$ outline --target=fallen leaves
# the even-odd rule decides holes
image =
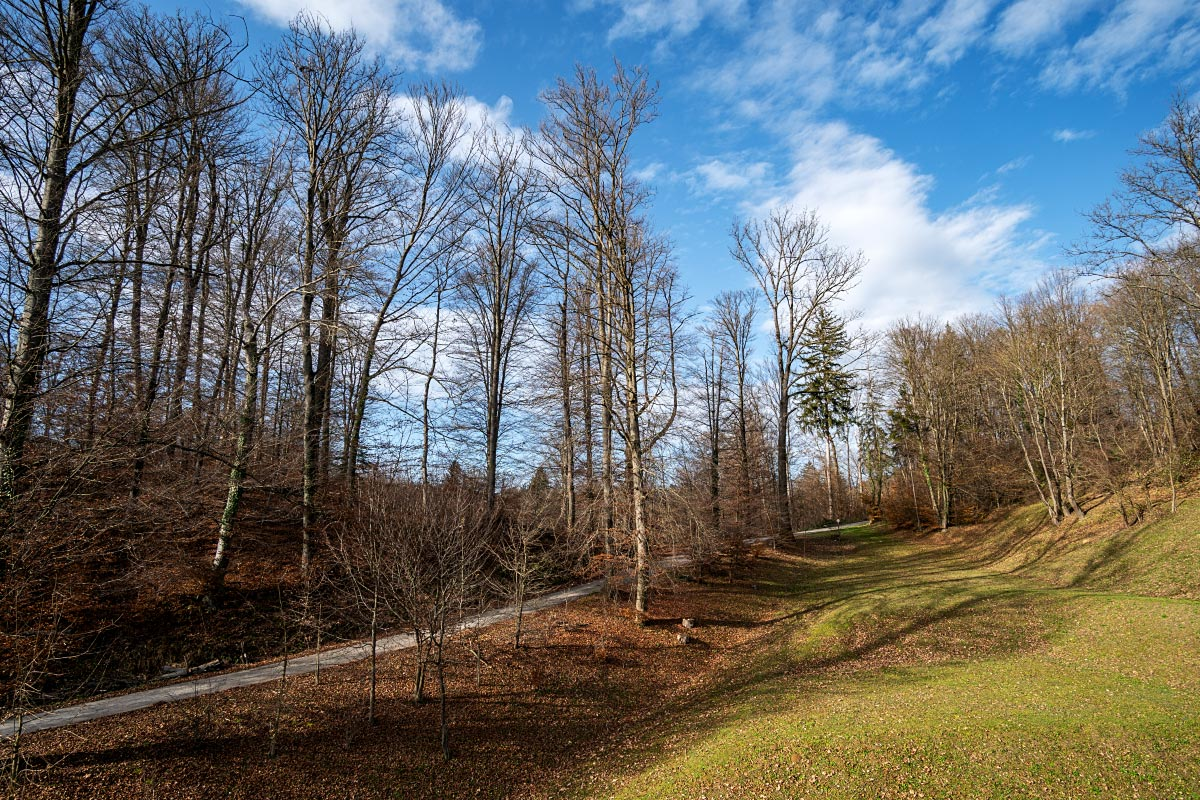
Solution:
[[[443,764],[437,732],[438,703],[412,704],[414,661],[411,651],[382,657],[379,666],[378,725],[365,725],[366,662],[323,670],[319,687],[310,675],[290,679],[282,696],[274,683],[194,699],[26,738],[25,753],[34,765],[22,789],[22,798],[120,798],[158,796],[192,800],[203,798],[307,798],[315,796],[373,798],[552,796],[624,761],[622,742],[716,680],[749,641],[768,634],[755,624],[770,614],[765,602],[726,584],[679,583],[674,591],[657,597],[645,626],[624,609],[595,598],[528,616],[521,651],[512,650],[512,622],[493,626],[449,651],[447,692],[454,760]],[[676,644],[684,614],[706,620],[731,620],[737,624],[702,624],[691,630],[686,648]],[[267,759],[267,740],[275,714],[279,713],[278,758]],[[485,653],[489,669],[479,669],[478,652]]]

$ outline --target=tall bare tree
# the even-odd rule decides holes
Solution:
[[[1164,473],[1171,492],[1171,510],[1175,511],[1178,501],[1178,487],[1188,446],[1191,441],[1197,417],[1192,382],[1196,378],[1194,367],[1189,368],[1185,355],[1189,342],[1188,305],[1178,300],[1175,292],[1163,284],[1174,279],[1152,274],[1129,272],[1110,294],[1099,311],[1104,323],[1114,385],[1120,388],[1136,430],[1157,469]]]
[[[940,326],[934,321],[919,319],[898,324],[889,331],[887,356],[889,369],[898,388],[897,407],[894,412],[895,434],[921,471],[930,501],[940,527],[944,530],[950,526],[954,515],[955,481],[959,464],[962,428],[965,416],[962,380],[966,365],[963,338],[948,325]],[[915,506],[916,488],[913,484]]]
[[[710,511],[710,523],[713,536],[719,538],[721,534],[722,513],[721,500],[721,454],[723,443],[723,427],[728,390],[727,381],[727,363],[733,357],[719,328],[707,327],[703,332],[704,339],[701,345],[700,359],[702,392],[704,401],[708,472],[708,496]]]
[[[590,377],[593,369],[595,387],[583,386],[585,427],[590,434],[594,395],[599,418],[600,461],[600,509],[594,516],[597,537],[602,541],[606,555],[612,556],[615,515],[614,393],[617,389],[613,361],[615,350],[613,272],[629,269],[623,262],[624,239],[646,197],[629,175],[629,146],[636,131],[657,116],[658,88],[641,69],[627,70],[618,62],[610,82],[601,81],[594,69],[578,66],[571,79],[561,78],[541,98],[548,112],[533,143],[535,155],[546,174],[547,187],[565,214],[565,224],[576,232],[568,239],[587,253],[585,264],[590,279],[577,302],[588,333],[583,371]],[[589,448],[586,463],[590,472],[593,464]],[[591,448],[592,435],[586,435],[585,442]]]
[[[546,214],[537,228],[535,242],[549,299],[545,304],[541,324],[537,326],[545,343],[553,353],[551,368],[558,410],[558,456],[560,467],[561,499],[561,515],[569,536],[573,536],[577,522],[578,507],[576,483],[578,458],[576,412],[576,403],[591,404],[587,374],[581,374],[588,356],[583,352],[584,327],[576,313],[583,256],[579,251],[566,213],[561,222]],[[583,452],[590,452],[591,441],[584,443]],[[590,432],[584,425],[584,436],[590,438]]]
[[[800,362],[805,337],[818,311],[834,301],[853,285],[862,269],[864,257],[830,244],[828,230],[819,220],[815,212],[780,209],[762,220],[734,224],[732,255],[752,276],[762,292],[771,316],[773,339],[771,367],[775,384],[776,441],[775,448],[777,526],[782,533],[791,532],[789,432],[795,408],[793,401],[800,376]]]
[[[678,352],[681,329],[687,319],[680,309],[687,296],[676,285],[677,277],[666,242],[652,236],[638,220],[626,218],[625,228],[612,242],[618,253],[609,257],[613,295],[614,366],[621,379],[615,387],[614,400],[620,414],[615,416],[615,427],[625,444],[626,470],[629,486],[634,549],[635,609],[640,615],[648,611],[651,562],[651,522],[648,509],[648,468],[652,452],[673,425],[679,408]]]
[[[756,304],[754,294],[748,290],[722,292],[715,300],[713,324],[723,343],[723,347],[730,360],[735,384],[733,399],[736,417],[739,476],[739,494],[744,498],[749,495],[751,488],[751,478],[748,411],[749,374],[755,330]]]
[[[408,94],[408,143],[404,149],[398,185],[393,189],[395,200],[389,219],[399,232],[389,255],[393,269],[378,276],[372,288],[375,313],[366,334],[348,424],[345,472],[353,484],[360,452],[363,424],[374,378],[387,371],[398,367],[421,336],[411,336],[413,323],[419,323],[419,310],[441,290],[445,262],[458,250],[469,199],[466,190],[470,173],[470,152],[465,157],[459,153],[468,135],[464,107],[456,89],[446,84],[426,84],[411,87]],[[395,329],[383,342],[385,329]]]
[[[467,345],[466,355],[483,387],[485,478],[489,510],[494,509],[497,480],[498,458],[504,412],[510,397],[510,372],[514,358],[531,336],[531,308],[538,291],[538,276],[532,243],[541,199],[534,171],[528,163],[521,140],[510,133],[492,129],[481,144],[480,162],[469,183],[474,235],[468,244],[470,261],[461,278],[458,289]]]
[[[1103,394],[1097,324],[1085,300],[1066,275],[1059,274],[1043,282],[1038,288],[1014,302],[1001,301],[1002,347],[995,355],[997,367],[1004,372],[998,384],[1016,441],[1020,444],[1025,464],[1052,522],[1059,523],[1068,514],[1083,515],[1081,483],[1081,442],[1095,397]]]
[[[132,50],[127,35],[103,36],[104,25],[116,17],[115,7],[100,0],[71,0],[54,3],[41,0],[13,0],[0,10],[0,148],[8,178],[0,192],[4,245],[19,273],[11,278],[20,288],[16,310],[15,341],[5,361],[4,403],[0,419],[0,496],[12,498],[40,390],[43,366],[52,346],[52,300],[66,273],[77,279],[99,254],[93,247],[73,247],[82,232],[103,229],[94,216],[122,185],[95,179],[104,162],[136,142],[160,138],[180,121],[177,113],[156,113],[154,124],[138,129],[126,124],[143,109],[169,107],[168,99],[187,90],[189,84],[227,70],[235,54],[231,47],[217,48],[202,70],[177,74],[152,36]],[[132,17],[125,17],[125,31],[138,29]]]
[[[364,56],[364,40],[353,31],[338,32],[314,15],[303,13],[295,19],[279,44],[265,51],[257,63],[267,113],[292,135],[300,165],[294,172],[303,225],[300,259],[300,300],[301,376],[304,388],[303,524],[301,564],[306,571],[310,559],[319,483],[328,468],[330,413],[340,313],[345,285],[365,243],[356,237],[384,216],[391,203],[391,180],[397,136],[401,129],[393,101],[394,78],[379,59],[369,60]]]
[[[229,254],[238,262],[239,298],[238,344],[243,364],[243,388],[235,425],[234,451],[227,484],[226,499],[219,521],[217,543],[211,566],[211,583],[214,593],[222,588],[259,423],[258,407],[260,387],[265,369],[263,352],[271,346],[272,334],[264,332],[278,305],[286,300],[290,292],[272,294],[263,276],[270,261],[283,258],[286,251],[280,235],[288,230],[280,222],[288,177],[282,170],[280,151],[272,150],[259,159],[244,161],[231,182],[237,201],[237,252]],[[273,336],[283,336],[287,331],[277,330]]]

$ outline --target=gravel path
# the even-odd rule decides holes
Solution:
[[[157,705],[279,680],[283,675],[284,661],[278,661],[237,671],[203,677],[118,696],[109,697],[48,711],[31,713],[25,716],[22,723],[17,716],[0,722],[0,737],[10,737],[16,734],[19,722],[22,734],[64,727],[87,721],[121,714]],[[353,644],[289,659],[287,665],[288,676],[311,674],[317,670],[318,661],[323,669],[367,659],[370,654],[369,641]],[[597,593],[603,588],[605,582],[601,579],[526,601],[525,613],[544,609]],[[508,606],[473,616],[461,624],[460,628],[482,627],[515,618],[517,606]],[[416,643],[412,634],[397,634],[378,639],[376,652],[383,654],[411,648]]]

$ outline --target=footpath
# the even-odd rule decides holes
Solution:
[[[338,666],[366,659],[370,656],[370,642],[357,643],[226,673],[216,674],[51,710],[10,717],[0,722],[0,738],[53,729],[138,710],[162,703],[176,702],[201,696],[281,680],[285,671],[289,677],[314,673],[317,669]],[[598,593],[604,587],[604,580],[600,579],[529,600],[525,603],[524,613],[534,612]],[[513,605],[475,615],[462,622],[458,629],[489,626],[516,617],[518,609]],[[415,637],[409,632],[380,638],[376,646],[377,654],[384,654],[412,648],[415,644]]]

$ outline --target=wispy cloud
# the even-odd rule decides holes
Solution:
[[[1051,135],[1054,141],[1062,143],[1071,143],[1092,138],[1097,134],[1092,130],[1080,130],[1065,128],[1053,131]]]
[[[403,66],[431,73],[462,71],[473,66],[482,45],[482,28],[476,20],[462,18],[440,0],[238,0],[266,21],[282,26],[287,25],[301,10],[308,10],[324,18],[336,29],[355,28],[376,52]]]
[[[1040,75],[1041,83],[1049,88],[1065,91],[1087,88],[1102,88],[1122,93],[1137,80],[1194,63],[1200,43],[1200,7],[1192,0],[1121,0],[1090,33],[1052,53]]]
[[[754,92],[819,108],[835,105],[893,105],[919,101],[925,90],[975,50],[988,50],[1012,65],[1024,67],[1035,86],[1053,91],[1100,90],[1123,92],[1136,81],[1196,64],[1200,50],[1200,6],[1192,0],[1046,0],[936,0],[873,4],[842,2],[816,4],[771,0],[755,7],[736,2],[737,14],[728,17],[714,10],[709,0],[674,0],[660,5],[644,0],[594,0],[621,6],[624,14],[609,35],[631,37],[688,35],[707,22],[718,22],[737,35],[739,41],[728,55],[700,67],[696,83],[732,97]]]
[[[926,60],[939,65],[947,65],[957,62],[964,54],[982,35],[986,21],[997,0],[947,0],[940,10],[924,22],[917,31],[918,37],[928,46]]]
[[[633,171],[633,177],[637,180],[644,183],[652,183],[669,172],[666,164],[660,161],[652,161],[650,162],[636,166]]]
[[[724,25],[735,25],[746,16],[745,0],[585,0],[575,4],[578,10],[599,6],[617,7],[621,15],[608,31],[609,41],[625,38],[637,39],[663,35],[673,38],[685,36],[697,30],[703,22],[710,19]]]
[[[746,163],[735,159],[726,160],[715,158],[704,162],[695,168],[695,174],[702,189],[711,192],[725,192],[740,191],[753,187],[760,187],[764,184],[771,166],[765,162]]]
[[[1075,23],[1091,10],[1100,4],[1101,0],[1017,0],[1001,12],[992,36],[992,45],[1003,54],[1015,57],[1028,55],[1052,40],[1065,36],[1067,27]]]
[[[1033,156],[1025,155],[1011,160],[1003,164],[994,171],[998,175],[1002,175],[1022,169],[1031,162]]]

